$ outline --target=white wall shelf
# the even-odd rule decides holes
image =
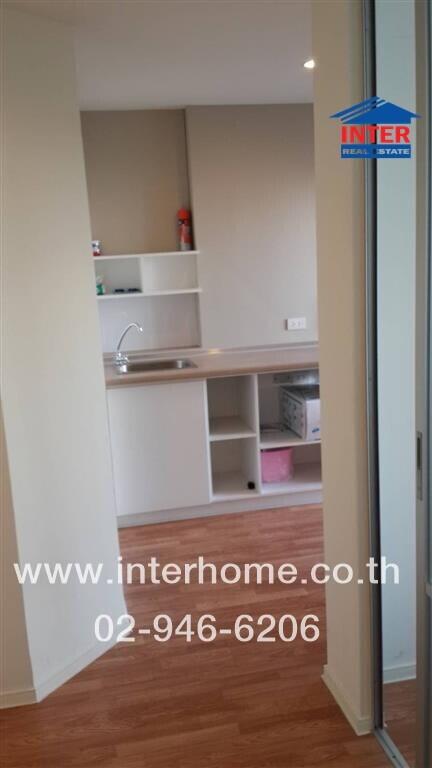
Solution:
[[[232,416],[210,418],[209,431],[210,429],[210,441],[215,441],[235,439],[253,438],[256,437],[256,432],[248,426],[248,424],[239,416],[234,415]]]
[[[133,259],[138,259],[145,254],[120,254],[118,255],[103,255],[93,256],[93,261],[98,262],[115,261]]]
[[[98,262],[103,261],[116,260],[131,259],[150,258],[157,257],[157,258],[166,256],[171,257],[194,255],[193,256],[199,255],[199,250],[190,250],[188,251],[173,251],[132,254],[104,255],[94,256],[94,260]]]
[[[109,293],[101,295],[97,295],[97,301],[103,300],[122,299],[127,299],[143,297],[144,293],[136,291],[138,292],[122,293]]]
[[[169,296],[180,295],[197,294],[202,292],[202,288],[179,289],[174,289],[152,290],[127,293],[110,293],[96,296],[98,300],[113,299],[135,298],[140,297],[146,297]]]

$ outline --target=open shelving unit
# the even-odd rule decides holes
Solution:
[[[115,299],[131,297],[164,296],[182,294],[196,294],[202,292],[197,283],[197,260],[198,251],[174,251],[137,254],[103,255],[94,257],[95,276],[101,274],[107,292],[97,299]],[[116,289],[138,289],[130,293],[115,293]]]
[[[320,493],[322,488],[320,452],[320,440],[303,440],[292,432],[279,427],[270,431],[260,428],[260,424],[278,424],[280,418],[279,407],[279,390],[284,381],[274,374],[249,374],[208,380],[207,385],[212,491],[212,500],[216,502],[289,494]],[[294,451],[294,475],[291,480],[278,483],[263,483],[261,475],[261,450],[289,447]]]
[[[257,407],[256,376],[237,376],[208,380],[207,387],[209,422],[209,431],[212,477],[213,497],[215,501],[246,498],[257,495],[259,488],[259,471],[256,447],[259,423]]]
[[[198,283],[198,250],[108,255],[93,256],[95,277],[101,277],[105,288],[105,294],[97,295],[104,351],[109,353],[113,350],[123,328],[130,322],[138,322],[144,329],[144,336],[140,339],[132,337],[128,340],[131,345],[139,345],[148,349],[200,346],[199,297],[201,289]]]

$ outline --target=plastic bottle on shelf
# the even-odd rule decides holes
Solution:
[[[188,251],[192,249],[192,239],[191,216],[191,212],[184,208],[180,208],[177,214],[179,247],[181,251]]]
[[[106,290],[103,276],[96,275],[96,295],[101,296],[106,294]]]

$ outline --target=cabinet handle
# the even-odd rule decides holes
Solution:
[[[417,486],[417,499],[421,501],[423,498],[423,435],[421,431],[417,431],[416,452],[416,464]]]

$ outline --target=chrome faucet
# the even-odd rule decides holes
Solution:
[[[144,328],[135,322],[132,322],[124,329],[120,336],[114,355],[114,361],[117,366],[123,365],[128,362],[128,356],[121,351],[121,346],[125,337],[130,330],[130,329],[135,328],[138,332],[142,333]]]

